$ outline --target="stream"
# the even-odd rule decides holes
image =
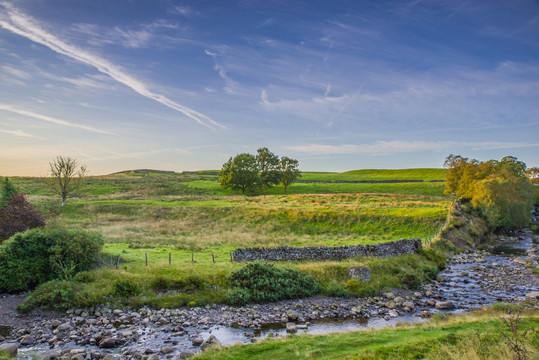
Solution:
[[[517,302],[526,300],[526,295],[539,290],[539,281],[524,263],[533,247],[532,234],[528,236],[505,241],[488,252],[466,252],[453,257],[434,283],[423,286],[419,291],[402,293],[397,290],[393,293],[367,299],[349,299],[317,298],[280,302],[275,304],[255,305],[237,309],[224,306],[216,306],[186,310],[161,310],[141,309],[136,312],[102,309],[94,314],[74,313],[56,322],[50,319],[36,319],[35,327],[10,334],[13,340],[20,341],[19,355],[28,358],[36,354],[43,358],[54,357],[64,349],[74,349],[71,354],[84,353],[90,358],[102,358],[106,353],[134,357],[155,354],[167,357],[188,356],[200,352],[200,342],[214,336],[225,346],[241,343],[250,343],[266,337],[287,336],[285,323],[291,319],[283,321],[282,314],[293,311],[299,316],[294,321],[298,326],[297,333],[321,334],[383,328],[403,323],[414,323],[426,321],[435,313],[443,312],[460,313],[497,302]],[[103,348],[101,341],[116,338],[116,343],[108,349]],[[0,336],[8,338],[9,328],[0,327]],[[32,337],[26,343],[24,337]],[[413,303],[404,307],[406,301]],[[50,333],[43,330],[51,328]]]

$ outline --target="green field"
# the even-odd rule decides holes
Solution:
[[[106,242],[104,250],[107,263],[113,257],[121,256],[121,269],[113,270],[105,268],[95,271],[84,285],[96,297],[88,300],[98,302],[111,291],[111,284],[120,279],[127,278],[138,283],[145,292],[145,302],[160,306],[179,306],[191,301],[202,303],[222,301],[226,290],[226,276],[242,264],[230,264],[230,251],[240,247],[265,246],[332,246],[366,244],[418,237],[425,239],[433,236],[444,221],[452,198],[443,194],[443,183],[384,183],[368,184],[346,183],[297,183],[290,187],[286,194],[281,186],[277,186],[258,196],[242,196],[219,188],[218,176],[205,173],[184,174],[138,173],[123,173],[112,175],[88,178],[80,194],[70,199],[65,207],[59,207],[60,199],[48,190],[42,178],[12,178],[13,183],[26,194],[30,201],[44,208],[52,207],[61,213],[52,221],[65,227],[80,227],[101,232]],[[309,273],[328,286],[333,282],[357,295],[374,293],[385,287],[401,285],[398,275],[433,262],[421,256],[412,256],[403,260],[405,265],[393,270],[392,259],[355,259],[339,262],[279,264]],[[321,173],[305,173],[305,177],[315,180],[336,179],[441,179],[445,169],[412,169],[408,170],[364,170],[339,174]],[[202,276],[209,285],[224,290],[220,292],[202,291],[193,294],[177,294],[157,299],[152,292],[152,282],[157,278],[185,278],[193,275]],[[363,286],[347,286],[347,268],[358,265],[368,265],[378,270],[380,281]],[[150,264],[146,268],[146,255]]]

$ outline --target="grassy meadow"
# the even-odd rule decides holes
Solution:
[[[296,183],[285,192],[279,185],[258,196],[242,196],[220,188],[217,175],[211,172],[185,174],[141,173],[124,173],[88,178],[83,189],[62,208],[59,197],[51,193],[41,178],[12,178],[13,183],[26,194],[29,200],[42,208],[52,208],[61,213],[52,222],[68,227],[79,227],[100,232],[106,241],[104,261],[108,263],[112,257],[121,256],[120,270],[102,268],[87,275],[80,285],[92,295],[88,301],[98,302],[113,291],[111,283],[128,278],[140,287],[144,296],[129,301],[151,303],[157,306],[178,306],[193,302],[200,304],[222,301],[227,287],[226,275],[243,264],[230,263],[230,251],[240,247],[265,246],[333,246],[366,244],[418,237],[425,239],[435,234],[446,217],[451,198],[443,194],[444,184],[430,180],[443,180],[444,169],[411,169],[406,170],[363,170],[344,173],[304,173],[302,179],[326,181],[351,180],[371,181],[390,180],[425,180],[417,183]],[[433,265],[436,261],[425,256],[413,256],[401,260],[403,266],[395,268],[393,259],[351,259],[340,262],[278,264],[308,272],[328,287],[327,293],[371,294],[389,286],[400,286],[398,274],[426,265]],[[207,287],[190,294],[174,288],[161,289],[157,284],[168,279],[195,277],[202,277]],[[358,265],[369,265],[381,280],[361,285],[348,283],[347,268]],[[166,296],[155,297],[155,289],[171,291]],[[332,290],[336,281],[337,291]]]

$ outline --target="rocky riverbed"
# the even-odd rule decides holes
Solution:
[[[187,358],[212,345],[230,345],[236,342],[250,342],[261,336],[274,336],[317,329],[322,333],[325,329],[351,330],[374,325],[393,324],[398,321],[410,322],[430,317],[434,313],[444,311],[461,311],[496,302],[517,302],[526,301],[532,306],[538,306],[539,296],[539,280],[532,272],[528,265],[534,255],[520,257],[496,255],[487,252],[475,251],[455,255],[448,263],[447,269],[439,275],[438,280],[415,291],[396,289],[371,298],[350,298],[346,299],[319,297],[260,305],[233,307],[221,305],[176,309],[113,309],[103,306],[90,309],[75,309],[63,314],[38,311],[29,315],[20,315],[13,309],[24,298],[19,295],[0,295],[0,325],[7,325],[0,328],[0,348],[16,349],[26,356],[37,353],[41,358],[86,359],[112,359],[118,357],[145,359],[172,358]]]

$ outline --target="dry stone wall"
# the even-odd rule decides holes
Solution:
[[[397,241],[368,245],[329,247],[284,247],[266,248],[258,247],[237,249],[233,251],[233,258],[235,262],[245,262],[258,260],[267,261],[313,261],[338,260],[358,256],[381,257],[390,257],[416,253],[422,246],[420,238],[415,239],[401,239]]]

